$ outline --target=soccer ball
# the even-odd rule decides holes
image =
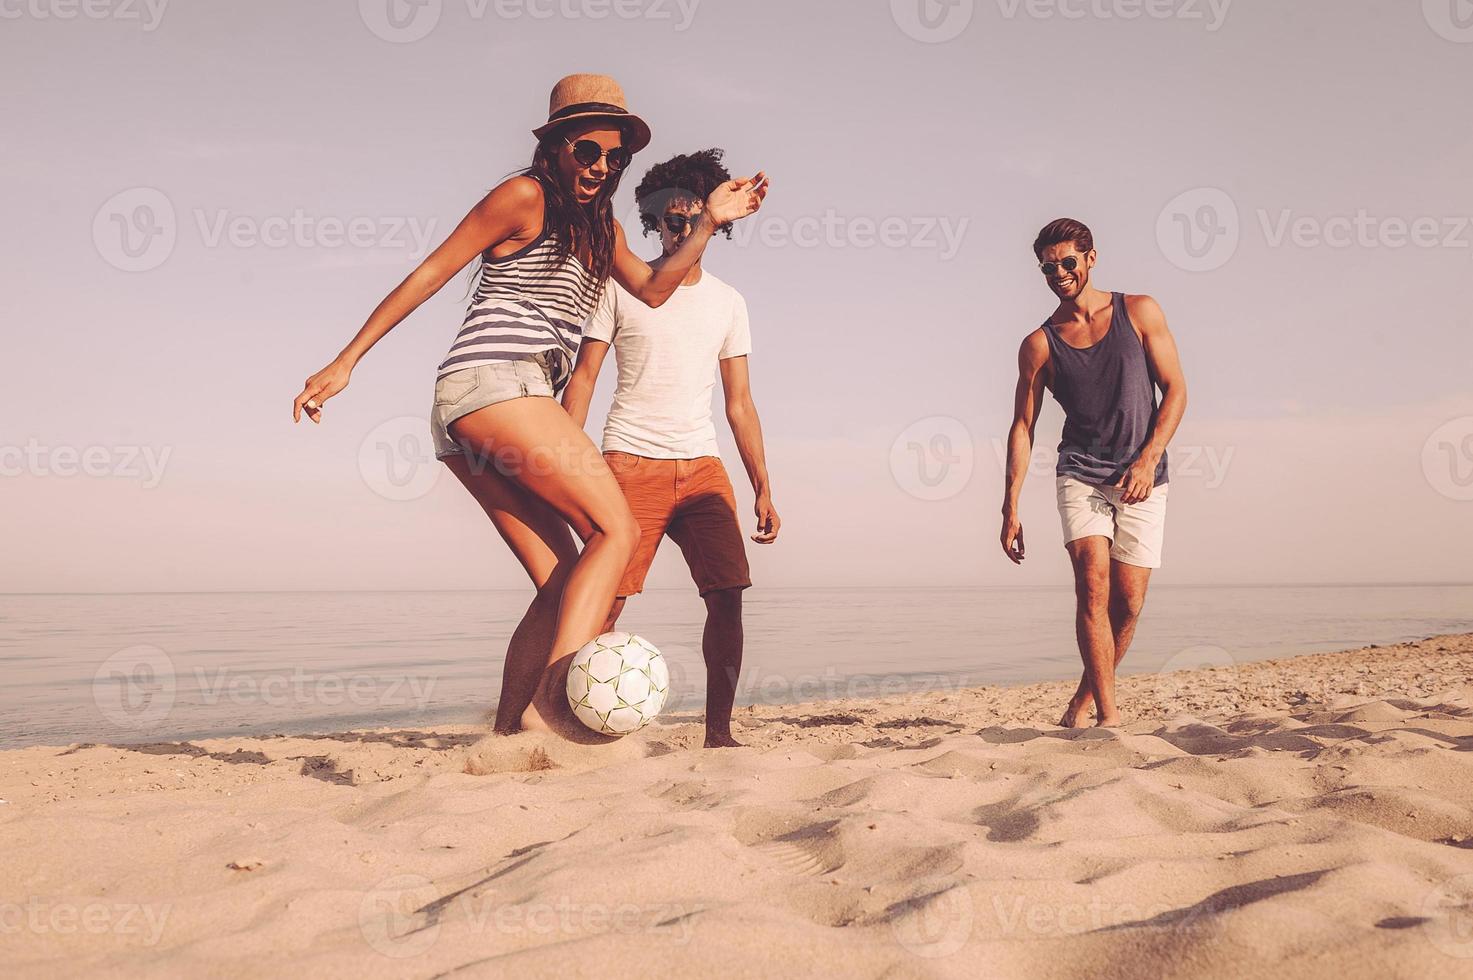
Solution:
[[[668,668],[660,652],[647,640],[626,632],[609,632],[596,637],[575,654],[568,673],[567,696],[575,716],[590,729],[603,734],[621,736],[637,731],[655,718],[667,699],[670,684]]]

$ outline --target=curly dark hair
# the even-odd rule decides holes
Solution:
[[[693,153],[678,155],[650,168],[636,189],[635,194],[645,235],[658,229],[660,219],[673,198],[687,198],[703,203],[710,194],[723,183],[732,179],[731,175],[721,162],[725,152],[719,148],[711,148]],[[729,223],[718,228],[729,239],[733,229]]]

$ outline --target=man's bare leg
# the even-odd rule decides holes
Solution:
[[[707,672],[706,726],[705,748],[741,746],[730,734],[731,717],[743,655],[744,637],[742,617],[742,588],[718,589],[706,594],[707,617],[703,637],[703,654]]]
[[[1112,560],[1110,564],[1110,593],[1107,605],[1115,653],[1114,666],[1118,668],[1131,644],[1144,603],[1152,570]],[[1063,727],[1081,727],[1095,701],[1087,673],[1085,672],[1059,724]]]
[[[707,670],[706,734],[704,747],[739,747],[740,743],[731,736],[730,722],[743,652],[742,599],[740,588],[709,592],[705,597],[708,612],[703,638],[703,655]],[[615,629],[627,599],[616,598],[602,630],[608,632]]]
[[[1070,542],[1066,545],[1074,569],[1076,593],[1076,636],[1084,666],[1085,685],[1099,708],[1097,725],[1115,725],[1120,721],[1114,698],[1115,647],[1109,612],[1110,578],[1109,538],[1101,536],[1090,536]],[[1072,727],[1079,725],[1077,716],[1071,720],[1067,714],[1062,721],[1074,721]]]

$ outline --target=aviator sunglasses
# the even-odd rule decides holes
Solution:
[[[591,167],[602,157],[606,157],[609,170],[617,173],[625,169],[632,159],[632,154],[625,146],[618,146],[606,151],[594,140],[584,139],[574,142],[564,139],[572,148],[572,154],[576,162],[583,167]]]
[[[1064,258],[1058,262],[1045,262],[1040,264],[1040,269],[1045,276],[1053,276],[1061,268],[1067,272],[1074,272],[1080,264],[1080,257],[1071,255]]]

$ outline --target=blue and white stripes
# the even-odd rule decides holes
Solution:
[[[438,378],[462,369],[500,361],[526,359],[542,351],[552,351],[554,389],[559,390],[566,384],[581,339],[583,325],[594,309],[602,289],[584,264],[571,254],[559,258],[556,239],[547,233],[517,252],[499,259],[486,257],[463,325],[438,369]]]

